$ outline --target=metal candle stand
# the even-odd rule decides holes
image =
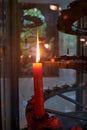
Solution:
[[[27,122],[28,130],[86,130],[87,128],[87,114],[84,112],[76,112],[66,113],[58,111],[47,109],[45,109],[45,113],[44,117],[40,118],[36,118],[34,106],[35,102],[35,98],[33,96],[28,102],[26,108],[26,118]],[[68,92],[77,91],[79,88],[82,92],[82,90],[87,89],[87,84],[81,86],[75,85],[70,86],[66,84],[66,88],[65,85],[61,86],[61,88],[57,86],[55,87],[51,90],[49,89],[45,90],[44,95],[44,101],[45,101],[51,97],[55,96],[56,95],[57,95],[75,104],[80,106],[81,107],[87,107],[87,106],[84,105],[77,102],[78,101],[72,100],[72,99],[68,97],[67,99],[66,96],[62,96],[63,93]],[[50,117],[48,113],[51,113],[56,115],[56,117]],[[68,124],[67,122],[68,120]]]

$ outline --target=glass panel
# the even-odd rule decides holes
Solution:
[[[62,55],[68,55],[72,56],[76,55],[77,45],[76,46],[77,40],[77,36],[73,35],[65,34],[60,32],[59,35],[59,46],[60,50],[59,48],[59,54]]]
[[[27,126],[27,124],[25,114],[25,110],[27,103],[27,101],[31,99],[31,98],[34,94],[34,87],[32,71],[32,63],[35,62],[36,56],[37,31],[38,29],[39,41],[41,56],[41,62],[47,61],[54,57],[56,57],[62,55],[76,55],[76,44],[77,42],[76,37],[72,37],[72,36],[60,33],[57,31],[56,22],[59,14],[58,7],[59,9],[59,5],[57,5],[57,10],[51,10],[50,7],[50,3],[31,3],[33,2],[28,3],[24,2],[20,5],[22,6],[21,17],[22,17],[21,24],[20,43],[20,68],[19,87],[19,109],[20,125],[20,129],[26,128]],[[63,87],[63,85],[69,85],[69,87],[76,82],[76,71],[72,69],[62,69],[54,68],[53,71],[51,67],[51,71],[50,74],[46,75],[45,76],[43,72],[43,84],[44,90],[47,89],[52,89],[56,87]],[[63,102],[62,106],[60,105],[59,108],[59,112],[61,108],[63,106],[67,106],[62,110],[64,111],[68,111],[65,109],[69,109],[67,108],[68,101],[65,102],[65,100],[61,100],[60,97],[55,101],[56,95],[54,98],[50,98],[49,101],[51,102],[49,106],[51,107],[49,108],[55,109],[57,108],[57,104],[55,105],[56,102],[59,103],[59,101]],[[75,110],[75,105],[72,105],[72,103],[69,104],[70,108],[69,108],[70,111]],[[75,92],[69,94],[65,94],[69,96],[72,95],[75,99]],[[49,72],[47,67],[46,74],[49,73],[50,69]],[[54,106],[52,108],[52,101],[54,102]],[[67,76],[65,75],[68,74]],[[46,103],[45,106],[46,108]]]
[[[57,19],[58,12],[52,13],[53,11],[50,9],[49,4],[39,4],[35,5],[29,4],[28,7],[30,9],[25,9],[27,8],[26,6],[28,5],[24,4],[23,7],[24,9],[22,13],[22,26],[21,31],[21,42],[20,47],[21,47],[20,64],[20,75],[23,76],[25,75],[32,76],[31,65],[32,62],[35,62],[36,56],[36,52],[37,32],[39,36],[40,54],[41,61],[48,60],[53,56],[59,55],[58,54],[58,32],[56,30],[56,24],[52,17],[54,17],[54,19]],[[48,14],[48,15],[46,14],[47,12]],[[49,22],[50,20],[50,24]]]
[[[65,95],[65,99],[59,96],[58,95],[48,99],[45,103],[45,108],[47,108],[58,111],[63,112],[74,112],[75,110],[75,104],[67,100],[66,101],[66,97],[69,97],[71,99],[75,99],[75,92],[71,92],[63,94]]]

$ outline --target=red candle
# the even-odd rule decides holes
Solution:
[[[35,110],[36,118],[42,118],[43,117],[45,112],[44,107],[44,101],[43,86],[43,82],[42,77],[43,79],[42,74],[42,63],[38,63],[39,62],[40,60],[40,52],[39,43],[38,28],[37,29],[37,46],[36,57],[36,61],[37,63],[35,63],[33,63],[33,71],[34,85],[34,89],[35,103]]]
[[[35,103],[35,113],[37,118],[42,118],[43,117],[45,113],[44,106],[44,100],[43,87],[42,72],[42,63],[33,63],[33,69],[34,83],[34,89]]]

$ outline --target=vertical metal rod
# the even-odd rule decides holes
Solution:
[[[2,0],[2,56],[3,54],[2,61],[2,83],[3,87],[2,90],[3,94],[1,95],[2,97],[3,110],[2,115],[3,113],[3,129],[6,130],[6,102],[5,97],[6,99],[5,86],[5,45],[4,41],[5,35],[4,37],[5,33],[4,31],[5,27],[4,25],[5,23],[4,17],[5,19],[4,14],[4,10],[5,12],[4,8],[5,10],[4,5],[4,0]]]

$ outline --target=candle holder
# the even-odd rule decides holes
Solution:
[[[63,125],[57,117],[50,117],[48,113],[48,112],[45,111],[45,113],[43,117],[41,118],[37,118],[35,112],[35,98],[33,98],[35,97],[31,98],[31,100],[29,100],[27,105],[26,108],[26,118],[27,122],[28,130],[64,130],[63,127]]]

